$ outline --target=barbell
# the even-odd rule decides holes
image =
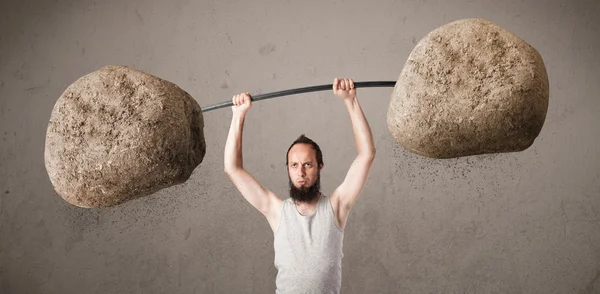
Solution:
[[[331,90],[334,84],[329,84],[327,85],[322,85],[299,88],[292,89],[286,90],[263,94],[251,95],[251,101],[259,101],[273,98],[299,94],[313,92]],[[382,87],[394,87],[397,81],[368,81],[366,82],[355,82],[354,84],[355,88]],[[202,108],[202,112],[206,112],[218,109],[232,106],[234,104],[230,101],[226,101],[224,102],[212,105]]]
[[[442,159],[490,153],[523,151],[532,145],[542,128],[548,107],[549,92],[548,78],[542,58],[534,48],[513,34],[488,21],[480,19],[467,19],[452,22],[430,32],[417,44],[406,60],[397,81],[377,81],[355,82],[355,88],[378,87],[393,87],[387,112],[387,123],[390,134],[404,148],[423,157]],[[107,207],[152,194],[162,189],[187,181],[206,154],[203,113],[234,105],[229,101],[201,108],[196,100],[175,84],[136,69],[120,66],[105,66],[80,78],[68,87],[58,99],[52,111],[46,135],[45,164],[51,181],[58,194],[69,203],[81,207]],[[256,101],[291,95],[332,89],[333,85],[328,84],[255,95],[251,98]]]

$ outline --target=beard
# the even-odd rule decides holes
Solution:
[[[317,198],[319,194],[320,190],[320,174],[318,174],[316,182],[312,186],[308,187],[304,187],[298,188],[292,183],[291,179],[289,179],[290,197],[297,202],[303,202],[307,203]]]

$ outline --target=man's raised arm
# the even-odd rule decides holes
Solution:
[[[242,195],[249,203],[266,216],[270,224],[273,228],[277,220],[276,215],[278,211],[277,208],[281,201],[278,196],[266,189],[251,175],[243,168],[242,143],[243,128],[246,115],[251,106],[251,99],[248,93],[234,95],[232,110],[233,114],[230,128],[224,151],[224,169],[231,180]]]
[[[347,214],[358,198],[366,182],[376,153],[372,133],[370,127],[359,103],[354,86],[353,80],[349,79],[339,79],[335,78],[333,86],[334,94],[342,98],[349,113],[351,120],[356,146],[358,153],[355,159],[351,165],[343,182],[335,191],[336,197],[339,202],[339,210],[341,219],[345,221]]]

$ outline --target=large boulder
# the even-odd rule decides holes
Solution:
[[[404,66],[392,94],[387,116],[389,130],[398,143],[410,151],[425,156],[435,158],[448,158],[479,154],[521,151],[531,146],[541,130],[547,113],[549,94],[548,78],[542,58],[534,48],[513,34],[490,22],[482,19],[464,19],[449,23],[427,34],[414,48]]]
[[[60,196],[69,203],[81,207],[108,207],[157,192],[161,189],[187,181],[195,168],[201,163],[206,152],[203,117],[200,106],[190,95],[173,83],[131,68],[119,66],[105,66],[76,80],[67,88],[57,101],[52,111],[47,131],[45,149],[45,165],[52,184]]]

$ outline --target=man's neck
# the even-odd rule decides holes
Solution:
[[[317,204],[320,199],[322,195],[319,191],[317,198],[314,199],[308,202],[301,202],[294,200],[295,205],[297,210],[300,214],[305,216],[313,214],[316,209]]]

